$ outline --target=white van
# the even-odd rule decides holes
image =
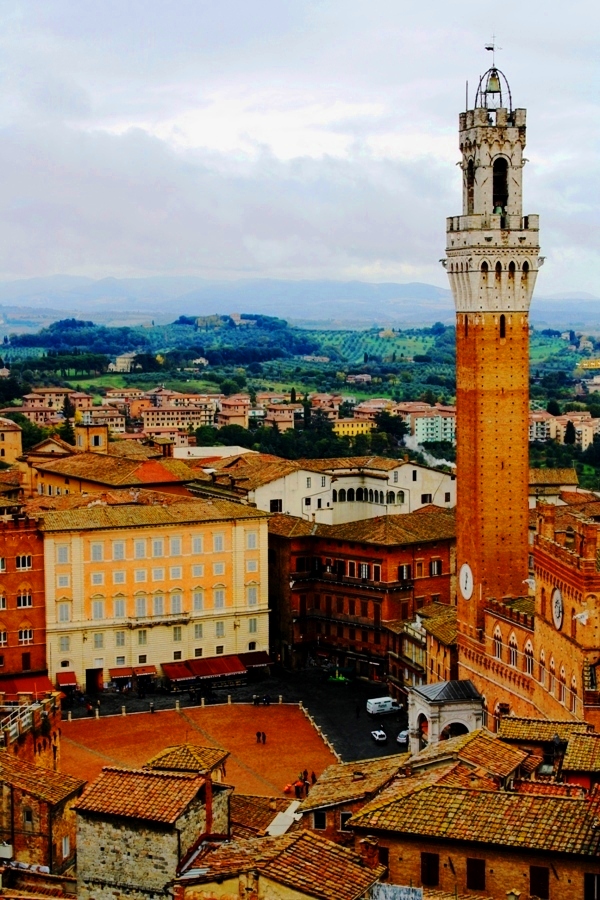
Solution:
[[[403,707],[389,697],[382,697],[367,700],[366,707],[368,715],[382,715],[400,712]]]

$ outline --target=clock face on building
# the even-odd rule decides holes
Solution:
[[[466,562],[460,567],[459,578],[459,585],[462,596],[465,600],[469,600],[473,593],[474,584],[472,571],[470,567]]]
[[[561,591],[557,588],[555,588],[552,595],[552,601],[551,601],[553,621],[557,630],[561,629],[563,623],[564,609]]]

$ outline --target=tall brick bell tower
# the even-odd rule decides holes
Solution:
[[[459,660],[461,647],[485,653],[483,610],[486,599],[527,595],[528,513],[529,308],[539,264],[538,215],[522,215],[522,182],[526,133],[526,109],[513,109],[510,88],[503,74],[494,65],[480,80],[473,108],[459,115],[459,129],[463,186],[463,215],[447,218],[447,257],[443,262],[448,274],[456,308],[457,390],[457,588]],[[460,677],[469,677],[467,670],[461,670]]]

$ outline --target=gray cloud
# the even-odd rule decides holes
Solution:
[[[4,184],[0,196],[0,278],[62,273],[100,275],[183,273],[220,277],[319,277],[446,282],[437,261],[443,253],[445,217],[460,210],[456,126],[468,77],[472,98],[477,76],[491,60],[482,48],[494,27],[493,16],[473,0],[451,4],[435,0],[423,7],[394,0],[301,0],[292,4],[273,0],[170,0],[76,2],[72,0],[6,0],[0,6],[0,161]],[[508,0],[503,6],[500,62],[511,82],[515,103],[529,108],[529,138],[525,212],[541,212],[543,249],[548,258],[539,289],[600,291],[598,272],[597,96],[596,5],[575,1],[565,17],[563,3],[525,4]]]

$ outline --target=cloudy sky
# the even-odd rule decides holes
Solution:
[[[543,292],[584,291],[600,295],[598,204],[600,196],[598,152],[599,106],[598,3],[591,0],[506,0],[502,2],[375,0],[0,0],[0,279],[62,273],[97,276],[191,274],[214,278],[280,277],[447,283],[438,261],[444,250],[445,216],[460,212],[456,117],[463,108],[467,78],[472,96],[479,76],[492,61],[484,46],[494,32],[502,49],[496,59],[509,78],[515,105],[528,107],[528,140],[524,212],[541,213],[543,251],[548,258],[539,285]]]

